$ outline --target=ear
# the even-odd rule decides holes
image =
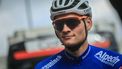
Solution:
[[[85,21],[86,22],[86,26],[88,31],[92,28],[92,21],[91,17],[87,17]]]

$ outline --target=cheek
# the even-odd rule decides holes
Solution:
[[[80,27],[76,27],[78,28],[74,30],[77,31],[74,33],[78,36],[76,37],[81,39],[85,37],[85,30],[84,26],[78,26]]]
[[[75,30],[78,34],[82,34],[84,29],[84,27],[81,23],[78,27],[77,25],[77,29],[76,27]]]

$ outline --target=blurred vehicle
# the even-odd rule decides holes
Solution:
[[[25,47],[25,42],[19,42],[19,43],[11,45],[9,48],[8,58],[7,63],[8,61],[8,66],[7,64],[8,69],[34,69],[35,64],[36,64],[43,59],[47,57],[55,54],[63,50],[65,48],[61,47],[49,48],[42,49],[32,52],[28,52],[26,48]]]
[[[55,42],[54,36],[51,35],[53,34],[47,34],[47,32],[45,36],[45,34],[42,33],[44,32],[40,32],[40,30],[38,31],[35,32],[35,31],[26,32],[28,31],[25,32],[21,31],[15,33],[14,36],[12,36],[8,38],[9,48],[7,59],[7,69],[34,69],[35,64],[36,64],[43,59],[48,57],[49,56],[53,55],[63,50],[64,48],[62,46],[58,47],[53,44],[55,44],[54,42],[58,43],[57,42],[56,40]],[[46,31],[45,29],[44,33],[45,31]],[[48,38],[50,39],[47,39]]]
[[[64,49],[60,47],[61,48],[49,48],[38,51],[32,52],[33,53],[29,53],[25,50],[24,46],[22,47],[23,46],[19,47],[19,45],[13,45],[15,46],[11,46],[9,49],[9,53],[10,52],[8,56],[8,69],[34,69],[34,67],[38,62],[47,57],[55,54],[61,51],[62,50]],[[19,43],[20,45],[22,44],[20,43]]]
[[[55,36],[50,34],[46,34],[39,36],[41,35],[36,35],[36,37],[31,35],[31,36],[27,38],[20,33],[18,34],[15,35],[15,36],[8,39],[9,41],[9,48],[7,64],[7,68],[10,69],[34,69],[35,64],[36,64],[40,61],[44,59],[61,51],[65,48],[64,47],[57,44],[60,44],[57,38],[53,37]],[[114,35],[110,32],[100,31],[102,32],[93,32],[89,33],[88,39],[89,43],[98,47],[105,48],[112,50],[117,52],[118,50],[118,46],[115,39]],[[29,38],[32,37],[34,38]]]

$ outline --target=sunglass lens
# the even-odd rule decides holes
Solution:
[[[62,31],[64,24],[65,23],[59,22],[57,23],[55,23],[55,29],[59,31]]]
[[[80,22],[80,20],[76,19],[68,19],[64,20],[59,20],[54,23],[54,26],[56,30],[61,31],[63,30],[64,24],[65,24],[71,29],[75,28]]]
[[[67,21],[66,25],[71,28],[73,28],[77,26],[80,22],[79,20],[75,19],[71,19],[67,20]]]

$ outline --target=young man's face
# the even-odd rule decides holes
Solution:
[[[90,18],[88,22],[87,17],[88,16],[79,16],[75,14],[68,14],[66,15],[61,16],[57,17],[54,21],[53,19],[53,24],[55,31],[55,32],[57,36],[64,45],[68,47],[73,46],[74,46],[80,43],[85,39],[86,35],[86,34],[84,22],[86,23],[87,29],[86,30],[89,30],[91,27],[92,25],[91,20]],[[83,18],[84,20],[83,22]]]

